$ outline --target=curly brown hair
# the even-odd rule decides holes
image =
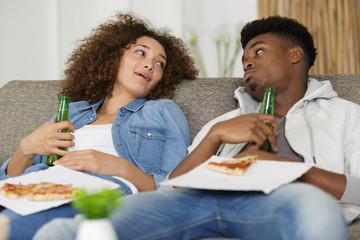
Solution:
[[[82,39],[79,46],[74,51],[66,63],[68,67],[65,71],[65,81],[63,81],[63,89],[58,95],[68,95],[72,102],[83,100],[93,104],[106,96],[110,96],[114,87],[121,57],[122,57],[125,50],[139,38],[143,36],[148,36],[153,38],[159,42],[164,48],[167,56],[167,63],[161,81],[150,92],[146,97],[147,99],[172,98],[175,90],[175,85],[179,83],[184,79],[195,79],[198,73],[195,63],[186,44],[180,39],[169,34],[167,30],[163,29],[157,30],[151,27],[143,20],[134,17],[130,14],[126,14],[118,13],[113,20],[108,21],[94,29],[89,37]]]

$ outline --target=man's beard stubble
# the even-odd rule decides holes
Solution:
[[[250,83],[248,87],[250,92],[249,93],[251,96],[259,101],[262,101],[262,95],[261,97],[256,95],[259,95],[256,92],[260,90],[260,86],[256,83]]]

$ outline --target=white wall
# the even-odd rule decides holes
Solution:
[[[181,31],[181,18],[180,14],[175,14],[172,21],[167,21],[171,16],[168,14],[162,14],[162,6],[166,6],[167,12],[176,12],[180,1],[176,0],[169,1],[165,0],[154,0],[150,1],[144,0],[64,0],[59,0],[59,13],[60,11],[59,22],[60,58],[60,76],[63,71],[65,61],[74,49],[74,43],[78,40],[88,36],[91,30],[92,29],[114,16],[117,11],[131,11],[135,12],[140,16],[151,21],[154,25],[166,27],[174,30],[180,38]],[[155,9],[152,11],[147,11],[150,9]]]
[[[44,79],[51,78],[55,79],[58,71],[58,30],[52,26],[57,23],[57,3],[53,0],[37,0],[35,5],[33,1],[19,0],[0,0],[0,30],[1,34],[0,41],[0,86],[12,79]]]
[[[199,41],[199,46],[205,63],[205,67],[209,76],[213,77],[222,76],[218,72],[215,38],[221,37],[223,41],[225,40],[223,36],[230,37],[230,43],[235,43],[236,35],[240,33],[241,28],[238,27],[239,23],[243,25],[249,21],[257,18],[257,0],[184,0],[185,4],[184,19],[184,26],[185,30],[192,30],[196,31]],[[242,76],[243,74],[241,60],[241,55],[236,62],[234,76]],[[234,50],[230,44],[230,54]]]
[[[213,37],[219,26],[226,26],[233,31],[237,22],[245,22],[257,18],[257,1],[252,0],[127,0],[5,0],[0,0],[0,87],[10,80],[18,79],[27,80],[38,80],[61,79],[65,61],[73,49],[75,41],[88,35],[92,28],[103,22],[109,17],[113,16],[116,11],[132,11],[149,20],[157,27],[166,27],[172,30],[173,34],[186,40],[185,34],[190,29],[196,31],[199,37],[199,44],[203,55],[206,60],[205,64],[208,71],[208,76],[217,76],[216,52],[213,42]],[[236,76],[242,74],[240,61],[238,62]]]
[[[101,1],[97,0],[52,0],[58,2],[58,11],[59,17],[57,22],[59,45],[59,59],[58,73],[50,79],[61,79],[65,64],[66,59],[69,57],[74,48],[76,41],[88,36],[93,28],[106,21],[109,17],[113,16],[118,9],[130,9],[130,0],[105,0]]]

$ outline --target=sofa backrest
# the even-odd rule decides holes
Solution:
[[[232,110],[237,107],[237,102],[234,96],[234,90],[242,85],[242,78],[199,78],[194,80],[183,80],[176,88],[175,96],[173,100],[180,106],[186,117],[190,127],[191,141],[195,137],[200,128],[212,119]]]
[[[182,109],[189,123],[191,135],[192,140],[200,130],[202,126],[212,119],[236,108],[238,103],[234,97],[234,90],[242,85],[242,78],[200,78],[195,80],[185,80],[177,86],[176,93],[174,100]],[[328,75],[310,75],[319,80],[331,80],[334,89],[340,97],[360,104],[360,74],[332,74]]]
[[[4,85],[0,90],[0,155],[0,163],[6,161],[9,157],[13,155],[22,139],[51,118],[56,113],[58,102],[57,94],[60,89],[58,85],[59,81],[28,81],[14,80]]]
[[[60,90],[59,81],[28,81],[14,80],[0,88],[0,164],[12,156],[21,140],[35,129],[50,119],[55,113],[57,108],[58,102],[57,94]],[[195,80],[185,80],[177,86],[174,100],[180,107],[183,111],[188,121],[192,139],[205,123],[212,119],[236,108],[237,104],[233,94],[234,90],[242,84],[242,78],[199,78]],[[333,84],[334,88],[341,97],[360,104],[360,74],[348,75],[337,74],[339,75],[313,75],[320,80],[330,80]]]

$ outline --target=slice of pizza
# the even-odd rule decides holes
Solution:
[[[231,160],[225,160],[221,162],[208,162],[206,165],[207,168],[211,170],[231,175],[236,175],[240,176],[244,174],[253,163],[257,160],[257,156],[255,155],[253,156],[246,156],[244,157]]]
[[[24,196],[30,193],[32,189],[36,186],[36,184],[32,184],[24,185],[20,183],[18,184],[5,183],[1,186],[0,191],[4,196],[5,196],[12,199],[16,199]]]
[[[61,184],[57,184],[46,182],[42,182],[44,183],[37,184],[31,191],[27,196],[28,200],[33,201],[47,201],[60,200],[72,198],[78,196],[78,189],[73,187],[72,184],[67,184],[65,185]]]

